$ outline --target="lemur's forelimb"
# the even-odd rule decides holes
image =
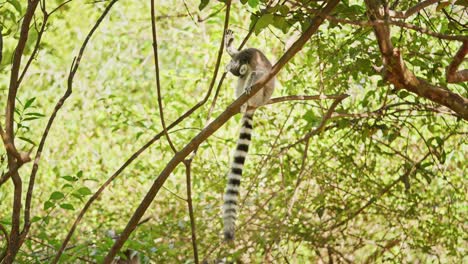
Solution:
[[[228,29],[226,32],[225,37],[225,44],[227,53],[232,57],[234,57],[239,51],[233,46],[233,42],[234,38],[233,31]]]

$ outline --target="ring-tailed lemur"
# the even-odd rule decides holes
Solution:
[[[270,98],[274,90],[275,82],[274,78],[268,82],[252,97],[240,108],[243,113],[240,132],[230,172],[228,174],[228,181],[224,199],[224,211],[223,215],[224,223],[224,236],[225,240],[230,241],[234,239],[235,227],[235,222],[237,215],[239,189],[242,172],[251,139],[251,135],[253,127],[253,116],[256,108],[265,104]],[[241,96],[244,92],[250,93],[252,85],[259,79],[270,71],[272,67],[271,63],[259,49],[250,48],[239,51],[233,46],[233,42],[234,38],[232,30],[226,30],[225,42],[227,53],[233,58],[226,67],[226,71],[230,71],[233,75],[239,77],[236,89],[236,97]]]

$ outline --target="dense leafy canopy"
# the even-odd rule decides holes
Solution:
[[[195,263],[188,203],[193,205],[199,259],[211,260],[225,258],[247,263],[366,262],[412,263],[416,262],[459,263],[467,256],[466,215],[468,87],[463,70],[468,66],[460,54],[468,50],[466,1],[344,1],[340,2],[302,49],[277,75],[277,86],[274,96],[305,95],[312,97],[284,98],[256,110],[253,143],[243,177],[236,243],[232,246],[222,242],[221,207],[226,175],[237,136],[240,115],[236,115],[200,145],[189,166],[178,165],[172,172],[139,224],[124,246],[139,252],[142,262],[161,263]],[[165,136],[152,140],[162,129],[155,78],[150,1],[119,1],[107,9],[111,1],[31,1],[0,0],[1,55],[0,74],[0,91],[1,127],[4,148],[0,148],[0,258],[19,245],[14,254],[18,263],[42,263],[52,261],[81,210],[102,184],[124,164],[124,169],[88,208],[60,259],[64,262],[102,262],[114,242],[112,234],[121,232],[152,184],[174,155]],[[226,13],[230,6],[229,28],[235,31],[238,45],[247,36],[246,46],[260,48],[274,63],[307,30],[327,1],[290,0],[280,1],[254,0],[228,1],[156,1],[157,44],[164,118],[167,127],[200,101],[200,107],[167,133],[177,151],[182,149],[215,117],[219,116],[233,100],[234,76],[222,74],[229,57],[224,53],[219,69],[215,66],[223,35]],[[50,116],[71,83],[74,87],[57,113],[42,149],[29,212],[27,198],[33,166],[25,154],[34,160]],[[24,35],[22,27],[34,2],[38,6],[32,10],[24,51],[15,56]],[[105,10],[109,11],[81,52],[80,47]],[[124,163],[147,142],[154,143],[129,164]],[[9,133],[8,108],[13,107],[13,133]],[[191,198],[187,197],[186,170],[191,174]],[[16,86],[18,91],[12,100],[7,100]],[[19,225],[20,239],[15,235],[15,225]],[[218,72],[216,82],[211,84],[214,72]],[[21,59],[15,78],[15,63]],[[12,150],[8,136],[15,138]],[[23,183],[18,195],[18,180]],[[458,72],[462,79],[453,79]]]

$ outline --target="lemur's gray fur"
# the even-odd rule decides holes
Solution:
[[[225,195],[224,196],[224,211],[223,215],[224,223],[224,236],[225,240],[230,241],[234,240],[235,228],[235,222],[237,215],[239,188],[244,164],[250,144],[253,125],[253,116],[255,109],[267,103],[273,93],[275,84],[274,78],[268,82],[242,106],[241,111],[244,114],[241,123],[240,133],[230,171],[228,174],[228,181]],[[232,45],[234,38],[232,30],[227,30],[225,37],[226,50],[232,59],[225,69],[238,77],[238,81],[236,89],[236,98],[245,92],[250,93],[252,85],[271,70],[272,66],[270,62],[260,50],[254,48],[250,48],[239,51]]]

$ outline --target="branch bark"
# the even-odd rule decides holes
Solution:
[[[408,18],[409,17],[427,7],[433,4],[440,2],[442,0],[425,0],[427,1],[422,1],[406,10],[405,12],[399,11],[391,11],[390,15],[395,18],[404,19]]]
[[[197,243],[196,230],[195,219],[193,209],[192,197],[191,184],[191,164],[192,160],[191,159],[183,161],[186,168],[186,179],[187,197],[187,201],[189,213],[191,228],[191,237],[195,264],[199,264],[198,250]]]
[[[5,114],[5,146],[9,154],[14,156],[16,159],[21,160],[21,157],[15,147],[14,142],[14,116],[15,104],[16,96],[18,88],[18,79],[22,56],[28,39],[29,34],[30,24],[38,4],[39,0],[28,1],[27,8],[23,20],[17,46],[15,50],[11,72],[10,79],[8,96],[6,109]]]
[[[155,9],[154,0],[151,0],[151,25],[152,29],[153,49],[155,69],[156,79],[157,94],[158,102],[158,107],[160,116],[161,124],[162,125],[164,134],[170,146],[175,154],[177,150],[172,142],[168,133],[164,118],[164,114],[163,110],[161,92],[160,78],[159,69],[159,61],[158,52],[157,35],[156,28],[155,13]]]
[[[468,69],[460,70],[462,71],[457,71],[458,68],[463,61],[465,57],[468,52],[468,40],[464,41],[462,45],[454,57],[453,61],[449,65],[446,70],[446,78],[448,83],[455,83],[468,81]]]
[[[252,96],[262,88],[265,83],[276,75],[279,71],[295,54],[301,50],[304,45],[317,30],[325,18],[334,8],[339,2],[339,0],[330,0],[319,15],[313,18],[311,24],[304,34],[298,39],[273,67],[270,72],[254,84],[250,94],[244,94],[236,100],[217,118],[204,129],[181,150],[175,155],[155,181],[138,207],[120,236],[108,253],[104,260],[104,263],[111,263],[117,253],[123,245],[130,235],[164,183],[175,168],[181,162],[200,144],[210,136],[232,117],[238,111],[239,107],[243,104]],[[226,5],[230,6],[230,1],[228,0]]]
[[[393,47],[390,36],[390,29],[388,24],[384,24],[378,23],[373,26],[374,30],[383,59],[383,63],[385,67],[384,75],[387,81],[391,83],[398,89],[405,89],[427,99],[439,104],[446,106],[455,112],[464,119],[468,121],[468,99],[458,94],[452,92],[445,87],[437,86],[430,83],[426,80],[418,77],[406,67],[405,63],[399,50]],[[368,16],[371,22],[382,19],[383,15],[383,8],[378,0],[365,0],[368,10]]]
[[[270,101],[266,104],[273,104],[288,101],[298,101],[313,100],[332,99],[336,99],[334,100],[340,99],[340,101],[344,99],[349,96],[346,94],[337,94],[335,95],[292,95],[280,97],[273,98],[269,100]]]
[[[7,153],[8,166],[14,186],[13,206],[12,211],[10,236],[6,255],[1,259],[2,263],[13,263],[20,246],[20,225],[22,190],[22,180],[18,172],[19,167],[29,160],[29,155],[21,155],[16,148],[14,142],[14,114],[17,90],[18,90],[18,80],[19,70],[21,63],[21,59],[28,39],[30,24],[38,4],[39,0],[28,1],[26,12],[23,18],[19,39],[15,50],[11,72],[7,102],[5,113],[5,132],[2,131],[2,137]],[[8,180],[8,176],[4,180]]]

